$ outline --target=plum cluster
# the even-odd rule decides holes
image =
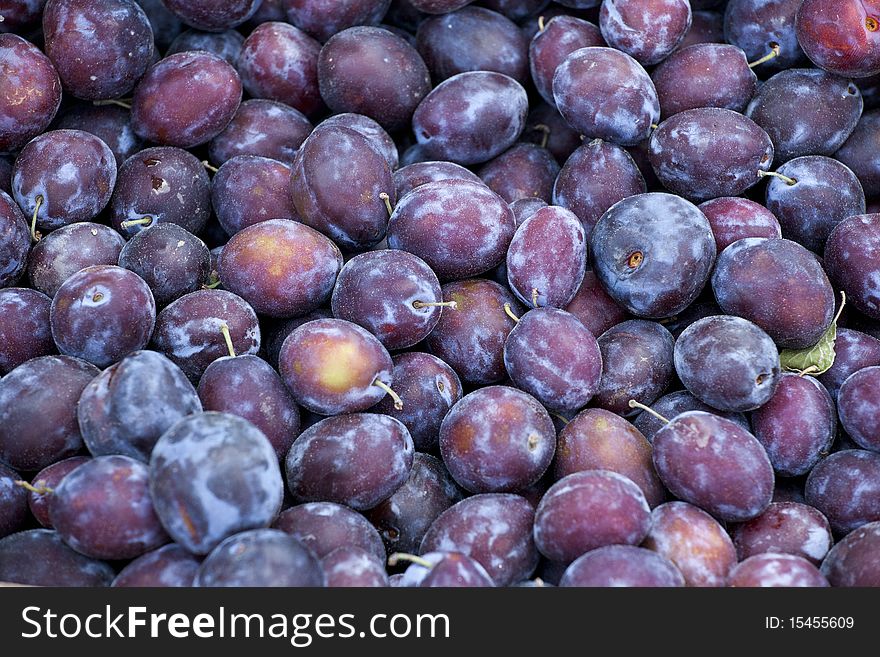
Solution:
[[[15,0],[0,6],[0,581],[49,586],[736,586],[880,586],[880,15],[876,0]]]

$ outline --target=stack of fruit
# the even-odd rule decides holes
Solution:
[[[880,586],[880,212],[880,106],[880,0],[136,0],[11,0],[0,8],[0,581],[77,586],[508,586]]]

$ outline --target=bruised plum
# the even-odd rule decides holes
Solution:
[[[454,305],[445,308],[439,305],[442,301],[442,292],[438,278],[423,260],[405,251],[386,249],[363,253],[354,257],[343,266],[336,281],[331,300],[331,306],[335,317],[358,324],[373,333],[388,350],[395,350],[411,347],[425,338],[435,327],[443,312],[455,312]]]
[[[492,281],[481,279],[471,279],[443,285],[443,302],[453,301],[456,305],[456,311],[443,313],[440,320],[425,341],[432,353],[450,365],[465,384],[484,384],[495,383],[503,379],[506,373],[503,358],[504,343],[515,324],[514,320],[505,313],[505,306],[509,305],[512,313],[519,316],[523,311],[515,296],[506,288]]]
[[[532,395],[548,408],[563,413],[575,412],[586,404],[598,390],[602,373],[602,356],[596,338],[572,314],[553,308],[539,308],[526,313],[509,334],[504,344],[504,361],[507,372],[517,386]]]
[[[590,249],[594,271],[609,295],[634,315],[649,318],[669,317],[682,311],[696,299],[709,279],[716,252],[715,241],[710,224],[701,211],[687,200],[666,193],[648,193],[635,195],[618,202],[602,215],[590,237]]]
[[[155,445],[150,462],[150,490],[157,515],[173,539],[194,554],[207,554],[226,538],[244,530],[269,526],[280,510],[283,493],[283,483],[277,457],[272,446],[260,430],[242,418],[224,413],[209,412],[190,415],[176,423]]]
[[[211,214],[211,183],[201,162],[191,153],[175,147],[156,147],[143,150],[132,156],[120,167],[118,181],[110,203],[110,217],[112,225],[125,236],[130,236],[155,224],[165,222],[176,223],[194,234],[200,233],[205,226]]]
[[[285,465],[289,489],[297,501],[329,501],[347,505],[358,510],[372,508],[392,495],[408,478],[413,462],[414,449],[411,437],[403,424],[397,420],[384,415],[355,413],[324,419],[306,430],[296,439],[286,458]]]

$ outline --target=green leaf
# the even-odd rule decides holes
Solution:
[[[841,292],[841,305],[831,324],[816,344],[811,347],[797,350],[791,349],[785,349],[780,354],[780,361],[783,369],[803,375],[818,376],[828,371],[833,364],[836,356],[835,345],[837,334],[837,323],[846,301],[845,293]]]

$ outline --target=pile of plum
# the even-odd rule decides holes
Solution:
[[[880,0],[9,0],[0,14],[0,580],[23,584],[83,586],[880,586]]]

